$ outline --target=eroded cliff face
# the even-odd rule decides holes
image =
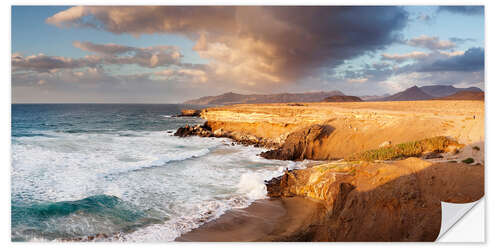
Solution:
[[[282,154],[270,153],[271,158],[293,160],[311,159],[320,160],[331,160],[344,158],[349,155],[377,148],[383,144],[389,142],[395,144],[438,136],[449,136],[463,144],[482,143],[484,139],[484,102],[478,101],[416,101],[412,102],[371,102],[349,103],[306,103],[301,106],[285,104],[237,105],[205,109],[200,116],[207,120],[207,125],[214,131],[221,130],[227,133],[236,133],[241,135],[252,136],[260,140],[265,140],[282,147]],[[315,136],[316,132],[322,136]],[[290,142],[285,144],[288,138]]]
[[[288,171],[283,176],[267,182],[270,197],[287,197],[300,196],[322,201],[325,207],[316,212],[322,214],[315,221],[311,221],[295,232],[281,235],[273,233],[273,238],[265,240],[293,241],[299,239],[305,239],[313,241],[434,241],[439,234],[441,222],[441,201],[457,203],[464,203],[479,200],[484,194],[484,167],[480,165],[471,165],[445,162],[434,163],[415,158],[407,159],[390,163],[342,162],[324,164],[301,170]]]

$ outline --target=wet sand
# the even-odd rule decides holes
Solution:
[[[257,200],[248,207],[243,209],[236,209],[229,211],[217,219],[207,223],[196,229],[182,235],[175,240],[177,241],[211,242],[250,241],[269,241],[296,240],[292,236],[305,230],[310,224],[320,214],[323,209],[322,203],[310,199],[298,197],[289,197],[291,198],[269,199]]]

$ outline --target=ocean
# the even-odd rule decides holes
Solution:
[[[233,144],[230,139],[193,137],[181,138],[172,135],[178,127],[203,123],[204,119],[193,117],[175,117],[181,110],[192,106],[169,104],[12,104],[11,173],[11,240],[16,241],[57,241],[86,239],[97,235],[96,240],[144,242],[173,241],[176,237],[220,216],[229,209],[248,207],[253,201],[267,197],[264,180],[281,175],[285,168],[302,168],[308,162],[299,162],[268,160],[257,155],[265,149]]]

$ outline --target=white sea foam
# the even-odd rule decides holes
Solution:
[[[262,199],[266,198],[267,191],[266,187],[264,183],[264,177],[261,175],[257,173],[246,173],[241,176],[240,181],[238,185],[238,192],[247,196],[252,199]]]
[[[52,132],[50,137],[37,136],[17,138],[12,145],[12,194],[16,199],[34,202],[39,201],[50,202],[78,200],[94,195],[105,194],[115,196],[139,209],[152,218],[163,220],[163,223],[148,225],[126,234],[120,235],[119,239],[127,241],[171,241],[182,234],[218,217],[229,209],[246,207],[255,200],[267,197],[264,180],[280,175],[285,167],[290,169],[303,167],[303,163],[268,160],[257,156],[263,149],[238,145],[230,147],[228,139],[191,137],[185,138],[174,137],[165,132],[144,132],[123,131],[115,133],[104,134],[62,133]],[[86,232],[90,235],[112,226],[93,217],[79,218],[80,214],[74,214],[67,218],[58,218],[52,225],[59,230],[73,232]]]

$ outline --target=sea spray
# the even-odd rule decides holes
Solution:
[[[267,194],[267,191],[266,186],[264,182],[264,178],[261,174],[255,173],[246,173],[241,176],[239,184],[237,185],[239,193],[244,194],[249,197],[249,198],[254,200],[258,199],[262,199],[266,198]]]

